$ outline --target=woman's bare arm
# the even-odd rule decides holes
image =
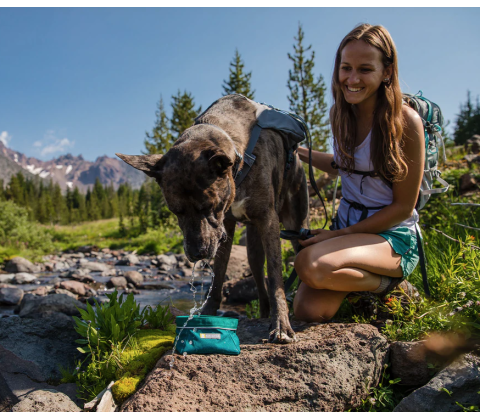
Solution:
[[[333,160],[333,154],[330,154],[312,150],[312,166],[324,172],[334,175],[338,175],[338,170],[332,168],[331,163]],[[308,163],[309,161],[309,149],[302,147],[298,147],[297,151],[300,158],[303,162]]]

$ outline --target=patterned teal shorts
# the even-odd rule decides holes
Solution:
[[[411,230],[405,227],[400,227],[392,231],[385,231],[378,234],[388,241],[395,253],[399,254],[401,257],[401,266],[404,278],[408,277],[414,270],[419,260],[417,240],[416,234],[411,232]]]

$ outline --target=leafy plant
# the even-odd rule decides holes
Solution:
[[[105,295],[109,298],[109,301],[96,306],[95,312],[91,306],[87,301],[87,310],[79,309],[82,320],[74,316],[73,318],[76,324],[75,330],[84,338],[76,340],[77,343],[85,346],[77,349],[82,353],[99,354],[103,351],[108,352],[111,345],[119,345],[134,334],[143,322],[143,314],[145,310],[140,313],[140,306],[136,303],[132,294],[129,294],[127,298],[123,302],[124,294],[120,295],[117,300],[118,291],[116,289],[113,293]]]
[[[251,319],[255,318],[256,319],[260,318],[260,311],[259,300],[254,300],[252,301],[246,305],[246,313],[247,317]]]
[[[388,364],[385,363],[380,381],[377,387],[368,388],[370,378],[367,378],[366,386],[369,394],[366,398],[362,400],[362,404],[356,408],[356,411],[379,412],[391,412],[402,399],[403,395],[395,389],[395,385],[402,381],[398,378],[392,380],[389,373],[387,373]]]
[[[144,314],[144,320],[148,328],[166,330],[169,325],[171,325],[175,318],[171,313],[169,305],[164,306],[158,305],[154,308],[148,305],[145,309]]]

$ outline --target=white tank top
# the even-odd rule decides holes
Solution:
[[[342,196],[352,202],[356,202],[368,207],[377,207],[391,204],[393,200],[393,193],[391,188],[380,178],[347,173],[339,169],[339,175],[341,176],[342,190]],[[367,172],[374,170],[370,155],[371,131],[365,139],[355,150],[354,158],[355,162],[355,170]],[[347,218],[350,225],[356,224],[360,219],[362,211],[352,207],[342,198],[338,211],[338,220],[339,228],[343,228],[347,227]],[[413,215],[399,224],[387,230],[394,230],[401,226],[407,227],[415,233],[415,224],[419,219],[417,211],[414,210]],[[368,216],[370,216],[380,210],[368,210]],[[335,149],[334,147],[334,159],[337,164]]]

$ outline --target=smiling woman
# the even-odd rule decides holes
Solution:
[[[351,291],[369,291],[380,294],[389,292],[413,271],[418,261],[418,251],[415,231],[418,215],[415,208],[424,166],[424,143],[423,126],[419,115],[409,107],[402,105],[402,94],[399,86],[397,52],[391,36],[384,27],[364,24],[355,28],[342,40],[336,54],[332,85],[334,102],[329,114],[334,138],[334,154],[314,152],[312,164],[325,172],[341,175],[343,196],[338,213],[338,229],[330,231],[320,229],[311,231],[315,236],[299,243],[306,247],[296,258],[295,267],[302,281],[294,301],[295,317],[308,321],[324,321],[333,318],[345,296]],[[299,148],[301,160],[308,161],[308,149]]]

